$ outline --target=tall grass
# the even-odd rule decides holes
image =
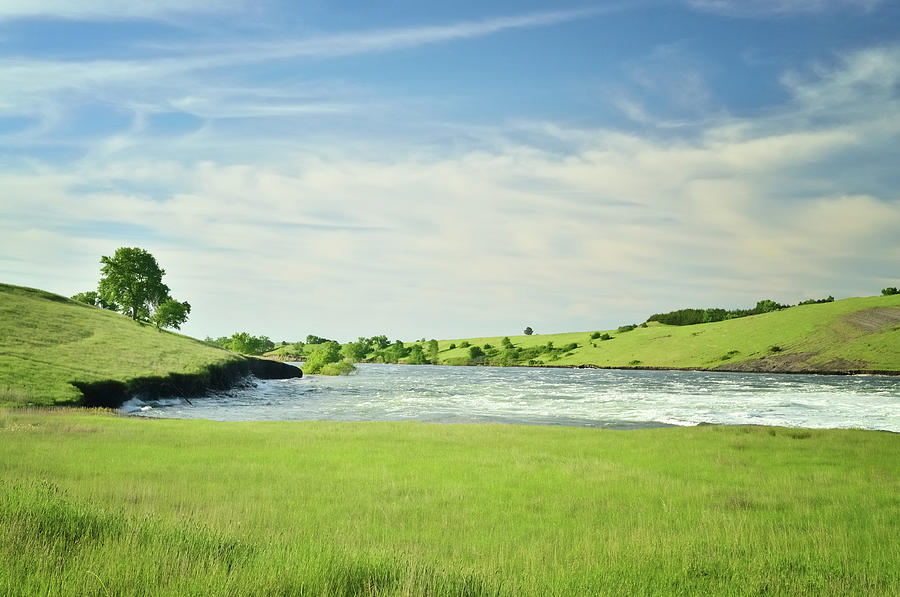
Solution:
[[[680,594],[890,594],[900,588],[900,436],[880,432],[739,427],[705,427],[621,432],[575,428],[397,423],[225,423],[167,420],[134,420],[91,413],[0,412],[0,594],[118,594],[543,595],[651,593]]]

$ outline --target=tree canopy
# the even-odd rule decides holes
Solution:
[[[162,327],[168,327],[176,329],[180,329],[180,325],[186,321],[191,308],[187,302],[179,302],[170,298],[161,303],[158,307],[156,311],[150,319],[159,330]]]
[[[140,248],[123,247],[118,249],[112,257],[102,256],[101,278],[98,289],[100,299],[106,303],[121,305],[121,309],[134,319],[149,319],[152,310],[169,298],[169,288],[161,281],[165,272],[150,253]]]
[[[158,264],[154,256],[145,250],[135,247],[120,247],[112,257],[101,256],[101,277],[97,292],[90,291],[77,294],[71,298],[90,304],[125,313],[135,320],[139,319],[153,322],[158,328],[167,327],[178,329],[186,321],[191,309],[189,303],[176,301],[169,294],[169,287],[162,281],[165,271]]]

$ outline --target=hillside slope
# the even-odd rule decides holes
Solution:
[[[273,377],[290,376],[295,368],[274,371],[282,364],[257,363],[242,356],[209,346],[197,340],[169,332],[159,332],[153,326],[136,322],[120,314],[79,303],[57,295],[34,289],[0,284],[0,404],[45,404],[114,403],[124,392],[149,391],[195,394],[211,387],[225,386],[251,371]]]
[[[526,349],[552,342],[556,348],[576,342],[577,348],[561,354],[546,353],[536,357],[533,364],[567,366],[692,368],[749,371],[817,372],[900,371],[900,295],[845,299],[829,303],[798,306],[775,312],[713,323],[683,326],[670,326],[651,323],[648,327],[620,333],[610,329],[611,340],[591,339],[589,332],[523,336],[509,336],[515,348]],[[464,341],[481,348],[486,344],[499,349],[501,336],[439,341],[439,364],[466,364],[469,360],[468,349],[459,347]]]

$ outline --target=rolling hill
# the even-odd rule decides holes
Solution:
[[[829,303],[797,306],[778,311],[712,323],[683,326],[662,325],[653,322],[629,331],[606,330],[611,339],[591,338],[591,332],[509,336],[515,349],[526,350],[552,342],[556,348],[577,344],[572,350],[548,352],[535,356],[533,364],[541,366],[576,366],[708,369],[770,372],[900,372],[900,295],[844,299]],[[468,348],[460,347],[465,343],[480,347],[501,348],[502,336],[439,340],[438,364],[466,364],[470,362]]]
[[[282,377],[299,375],[299,369],[278,363],[248,358],[210,346],[192,338],[165,331],[161,332],[151,325],[137,322],[117,313],[76,302],[61,296],[35,289],[0,284],[0,405],[20,405],[77,404],[115,406],[132,393],[194,395],[215,387],[226,387],[250,372],[262,377]]]

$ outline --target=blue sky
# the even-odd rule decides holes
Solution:
[[[186,333],[217,336],[240,330],[292,341],[310,333],[343,339],[383,333],[407,339],[519,333],[526,324],[541,332],[600,329],[643,320],[654,312],[687,306],[747,306],[764,297],[787,303],[830,294],[840,297],[876,294],[900,276],[900,5],[878,0],[712,0],[605,2],[324,2],[13,0],[0,4],[0,280],[70,294],[95,286],[101,257],[121,246],[141,246],[158,257],[174,296],[194,305]]]

